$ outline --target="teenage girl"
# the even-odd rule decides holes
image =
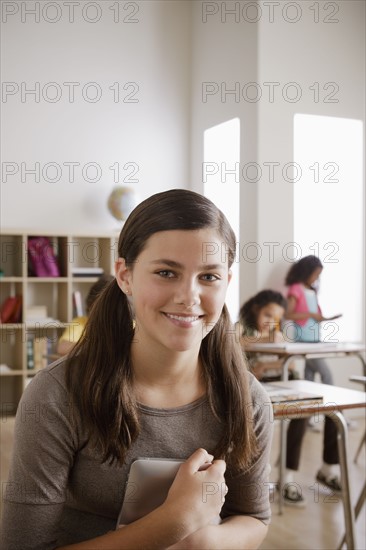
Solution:
[[[177,189],[156,194],[142,202],[128,217],[120,234],[114,280],[101,292],[91,310],[83,335],[69,355],[39,372],[24,392],[18,410],[15,432],[15,450],[7,489],[3,494],[4,507],[1,549],[6,550],[58,550],[210,549],[258,548],[266,535],[270,512],[268,485],[272,424],[266,392],[248,370],[225,304],[226,293],[231,277],[230,269],[235,257],[236,237],[223,213],[207,198],[191,191]],[[116,530],[116,523],[123,500],[130,465],[137,457],[185,459],[163,504],[140,519]],[[230,253],[223,259],[221,253],[223,242]],[[221,523],[211,524],[220,513]]]

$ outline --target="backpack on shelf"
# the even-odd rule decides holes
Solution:
[[[53,248],[49,239],[45,237],[29,237],[27,246],[29,257],[28,265],[30,274],[39,277],[60,277],[60,269]]]

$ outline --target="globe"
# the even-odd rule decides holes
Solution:
[[[136,194],[134,190],[127,187],[120,186],[114,188],[110,194],[108,198],[107,205],[109,211],[116,220],[121,221],[125,221],[131,212],[135,207],[138,203],[138,199]]]

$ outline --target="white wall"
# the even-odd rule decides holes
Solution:
[[[221,2],[196,2],[194,5],[192,27],[193,31],[192,48],[193,53],[192,66],[192,129],[191,149],[192,153],[191,174],[193,188],[199,192],[203,191],[202,171],[203,151],[203,134],[206,129],[236,117],[240,119],[241,138],[240,153],[240,161],[243,165],[257,159],[257,104],[243,101],[235,95],[229,93],[230,89],[234,90],[236,82],[246,82],[257,81],[258,77],[257,41],[258,25],[235,23],[233,16],[227,16],[226,22],[222,22]],[[241,233],[237,236],[240,242],[257,240],[256,218],[257,206],[257,189],[255,185],[241,181],[240,207],[241,211]],[[242,271],[241,300],[243,296],[243,287],[248,291],[255,289],[257,265],[253,263],[245,266]],[[235,182],[235,176],[228,176],[222,185],[229,189],[231,183]],[[210,15],[211,10],[218,11]],[[220,176],[225,179],[223,172]]]
[[[3,228],[38,228],[50,231],[100,231],[117,228],[119,224],[107,211],[106,200],[114,184],[114,172],[109,167],[118,163],[120,170],[119,184],[134,171],[132,178],[139,181],[125,184],[136,189],[141,199],[156,192],[173,187],[186,187],[189,181],[190,33],[190,2],[176,1],[120,2],[119,22],[115,22],[116,12],[110,9],[118,3],[106,1],[88,2],[78,0],[81,5],[74,7],[74,23],[69,8],[59,0],[43,13],[44,2],[8,2],[2,25],[2,70],[3,90],[14,91],[19,87],[19,93],[2,95],[2,167],[8,175],[3,173],[1,196],[1,224]],[[22,88],[33,89],[38,81],[40,88],[39,104],[30,94],[20,97]],[[22,172],[21,167],[34,168],[36,162],[40,162],[40,181],[36,183],[34,174]],[[76,82],[74,103],[69,100],[70,87],[63,82]],[[70,169],[65,163],[80,162],[75,168],[75,181],[70,181]],[[39,22],[33,14],[22,12],[21,7],[31,10],[40,5]],[[120,101],[115,103],[117,86],[108,89],[119,82]],[[102,94],[98,102],[87,101],[95,99],[98,89]],[[60,101],[50,102],[61,89]],[[63,174],[57,182],[46,181],[57,177],[59,173]],[[96,163],[98,169],[87,163]],[[97,82],[97,87],[87,84]],[[48,86],[53,81],[57,86]]]
[[[346,2],[257,2],[257,9],[254,2],[196,3],[194,11],[193,29],[192,134],[192,180],[197,190],[202,188],[202,135],[205,129],[230,118],[239,116],[242,130],[241,159],[241,229],[240,233],[241,269],[241,302],[265,286],[283,290],[284,277],[289,265],[286,256],[292,250],[285,247],[294,240],[293,207],[293,183],[285,181],[282,175],[283,168],[289,180],[293,177],[291,169],[286,173],[286,165],[294,161],[294,115],[298,113],[319,114],[365,120],[364,104],[365,88],[365,3],[351,0]],[[240,95],[215,93],[202,100],[202,85],[207,81],[217,83],[222,91],[233,89],[239,84]],[[257,182],[255,170],[247,169],[251,163],[259,165],[261,172]],[[270,163],[280,163],[274,169],[274,180],[270,181]],[[337,87],[337,94],[328,96],[335,89],[331,86],[324,89],[332,81]],[[254,242],[257,248],[245,248],[249,242]],[[299,90],[299,102],[292,101]],[[262,95],[255,102],[255,92]],[[319,86],[319,101],[315,95]],[[328,99],[336,99],[338,103],[331,103]],[[332,208],[330,195],[328,207]]]
[[[197,3],[193,13],[192,146],[192,181],[196,189],[202,189],[202,136],[205,129],[231,118],[239,117],[242,130],[241,167],[240,294],[240,303],[266,286],[284,291],[284,277],[290,265],[285,258],[292,250],[285,247],[294,240],[294,184],[282,178],[282,169],[294,160],[294,114],[299,113],[351,118],[365,121],[365,3],[350,0],[334,2],[258,2],[256,7],[254,2],[223,2]],[[335,381],[342,386],[353,386],[348,381],[349,374],[361,374],[362,370],[358,360],[337,360],[331,362]],[[220,91],[230,90],[239,85],[240,96],[217,93],[202,100],[202,85],[206,81],[217,83]],[[357,300],[364,304],[364,296],[354,296],[345,281],[344,290],[351,300]],[[254,171],[246,168],[258,164],[262,172],[256,183]],[[279,163],[271,182],[269,169],[271,163]],[[340,223],[347,223],[346,213],[339,208]],[[292,101],[299,88],[302,96],[296,103]],[[252,101],[256,90],[262,94],[258,101]],[[325,208],[333,208],[331,194]],[[256,251],[261,255],[258,261],[253,261]],[[290,181],[293,175],[290,169],[286,176]],[[245,247],[251,242],[255,244],[251,249]],[[365,332],[364,321],[360,334]],[[333,81],[337,87],[328,86]],[[338,99],[335,104],[328,99]],[[242,168],[248,178],[243,178]],[[319,100],[315,94],[319,88]],[[329,96],[337,88],[337,94]]]
[[[258,183],[258,242],[262,244],[267,241],[279,242],[274,263],[269,263],[268,256],[262,257],[258,270],[258,287],[262,288],[269,285],[281,288],[285,274],[291,264],[283,258],[282,252],[285,246],[294,239],[293,210],[293,194],[296,183],[287,182],[282,176],[282,167],[294,161],[294,115],[297,113],[349,118],[365,121],[365,3],[351,0],[338,2],[295,3],[281,2],[275,13],[280,15],[271,23],[268,18],[263,17],[260,23],[258,61],[260,82],[278,82],[273,103],[265,100],[259,103],[258,130],[258,162],[275,161],[280,163],[273,184],[264,178]],[[324,207],[335,210],[331,192]],[[345,218],[345,212],[336,205],[339,219]],[[292,102],[298,89],[301,95],[299,101]],[[309,174],[309,167],[300,166],[304,174]],[[312,254],[312,250],[304,250],[303,255]],[[297,88],[286,85],[295,81]],[[320,249],[326,244],[319,238]],[[308,222],[313,223],[310,211]],[[319,7],[319,15],[314,11],[315,7]],[[315,95],[319,87],[319,100]],[[294,20],[298,22],[288,23],[287,19]],[[314,158],[314,162],[321,159]]]
[[[48,231],[69,230],[106,230],[118,226],[105,207],[106,198],[115,184],[110,166],[119,162],[122,179],[130,173],[131,165],[124,171],[125,163],[136,163],[138,182],[132,184],[142,197],[170,187],[189,187],[202,192],[203,131],[236,116],[240,118],[241,136],[240,169],[256,163],[263,169],[259,182],[249,181],[254,170],[247,171],[247,180],[241,173],[240,286],[240,302],[267,285],[281,289],[288,266],[281,253],[285,245],[293,240],[293,185],[281,177],[281,169],[293,160],[293,116],[298,112],[360,119],[364,121],[365,71],[365,4],[356,0],[332,2],[257,2],[219,2],[153,1],[121,3],[120,22],[114,23],[113,1],[94,2],[101,11],[101,19],[93,24],[84,19],[96,17],[92,9],[82,16],[82,10],[89,2],[82,0],[72,23],[63,1],[60,20],[52,24],[44,19],[56,16],[51,10],[36,23],[33,15],[22,16],[20,6],[33,7],[35,2],[7,2],[19,8],[19,12],[8,16],[2,26],[2,77],[4,82],[24,83],[29,88],[39,81],[41,89],[50,82],[57,82],[64,93],[58,103],[47,102],[41,94],[38,104],[30,94],[22,102],[20,93],[8,95],[2,105],[2,163],[20,170],[2,183],[1,227],[39,227]],[[33,175],[27,173],[21,182],[21,162],[31,168],[36,161],[43,167],[53,161],[63,168],[60,182],[35,182]],[[104,94],[97,103],[86,102],[79,90],[89,82],[97,82]],[[98,163],[103,175],[99,182],[91,183],[84,180],[81,167],[90,162]],[[331,81],[338,86],[337,103],[325,103],[325,97],[333,88],[323,89]],[[68,102],[65,82],[79,82],[73,103]],[[70,183],[65,162],[79,162],[74,183]],[[259,261],[252,261],[247,248],[247,243],[255,243],[262,256]],[[285,86],[293,81],[302,89],[299,102],[290,102],[295,88]],[[121,101],[115,104],[110,88],[116,82],[120,83]],[[268,163],[281,163],[273,182],[269,181]],[[204,82],[217,88],[218,92],[202,97]],[[136,103],[122,102],[137,84]],[[320,101],[314,99],[313,83],[319,83]],[[271,259],[269,243],[279,242]],[[258,101],[252,101],[256,88],[263,94]],[[124,91],[123,84],[135,83]],[[272,85],[274,97],[269,96]]]

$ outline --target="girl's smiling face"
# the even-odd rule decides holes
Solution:
[[[158,346],[174,351],[184,351],[196,348],[198,352],[202,340],[213,327],[219,318],[225,301],[226,292],[231,276],[227,261],[227,255],[223,253],[224,244],[215,230],[208,228],[196,230],[172,230],[155,233],[149,239],[133,266],[127,268],[123,259],[118,260],[116,266],[116,277],[120,287],[131,296],[136,322],[136,334],[133,346],[149,346],[152,352]]]

